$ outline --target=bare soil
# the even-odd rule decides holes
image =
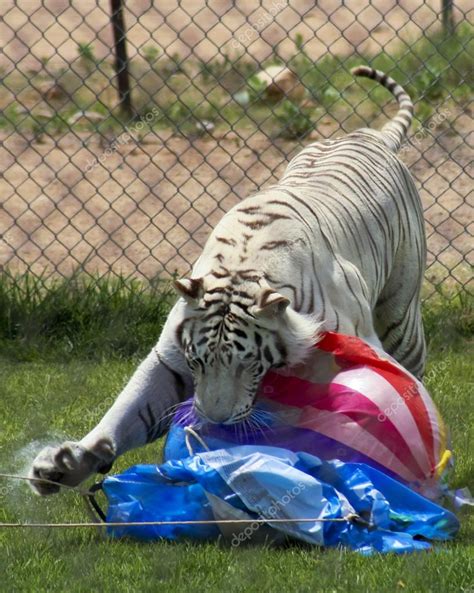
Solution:
[[[177,271],[186,274],[214,224],[233,204],[265,185],[276,181],[299,143],[272,139],[255,130],[191,140],[166,132],[150,134],[138,144],[132,140],[110,154],[93,133],[67,133],[57,138],[45,136],[41,143],[32,136],[4,132],[0,136],[0,266],[9,266],[12,270],[68,274],[79,267],[92,273],[110,271],[147,276]],[[342,55],[358,51],[376,52],[400,39],[411,40],[439,23],[439,0],[374,0],[369,4],[352,0],[343,2],[296,0],[289,3],[278,0],[264,0],[260,9],[251,0],[198,2],[194,0],[151,2],[147,0],[128,0],[126,12],[130,56],[142,54],[145,46],[156,44],[165,54],[211,60],[222,51],[238,51],[244,48],[254,59],[263,60],[275,50],[284,58],[293,55],[295,33],[301,33],[308,42],[304,49],[315,59],[329,52]],[[413,138],[403,155],[418,183],[425,210],[428,237],[430,273],[441,279],[449,274],[464,283],[472,260],[472,181],[469,172],[473,134],[471,117],[461,112],[440,127]],[[93,43],[97,58],[110,57],[112,45],[108,0],[47,0],[1,0],[0,5],[0,66],[6,74],[13,70],[27,74],[49,58],[53,68],[71,64],[77,57],[78,43]],[[341,131],[331,118],[320,122],[312,137],[329,137]],[[469,0],[456,1],[455,20],[467,19],[472,12]],[[85,172],[94,157],[101,158],[101,164]]]
[[[224,212],[240,200],[278,179],[290,158],[299,148],[299,144],[247,131],[244,137],[232,131],[221,137],[209,137],[191,140],[168,132],[147,135],[140,144],[132,141],[109,153],[97,141],[94,135],[69,133],[56,140],[46,137],[42,144],[16,134],[0,137],[0,224],[3,234],[0,244],[0,263],[18,271],[28,267],[37,273],[55,271],[66,276],[79,267],[91,273],[112,271],[148,277],[163,273],[186,273],[198,255],[211,229]],[[467,262],[472,263],[472,182],[469,172],[473,134],[471,120],[467,114],[461,114],[451,125],[419,133],[403,151],[402,157],[409,166],[417,182],[425,211],[430,263],[438,279],[447,276],[445,265],[454,277],[466,282]],[[312,137],[328,137],[338,133],[332,123],[323,121]],[[95,156],[102,161],[86,171]]]
[[[208,61],[221,53],[246,49],[249,55],[260,61],[272,55],[276,47],[279,54],[286,59],[294,52],[293,39],[298,32],[307,40],[305,49],[312,58],[318,58],[329,52],[340,56],[358,51],[377,52],[400,39],[408,41],[415,39],[441,22],[441,2],[437,0],[373,0],[369,3],[358,0],[320,0],[316,3],[311,0],[237,0],[211,0],[207,2],[192,0],[167,0],[156,2],[149,0],[127,0],[125,14],[130,57],[141,54],[147,45],[158,45],[169,57],[176,53],[185,58],[192,56]],[[113,45],[109,0],[1,0],[0,5],[0,36],[3,52],[0,56],[0,66],[8,68],[37,68],[42,58],[50,58],[68,65],[77,57],[77,43],[93,43],[98,58],[109,56]],[[458,21],[472,16],[472,3],[468,0],[456,0],[453,17]]]

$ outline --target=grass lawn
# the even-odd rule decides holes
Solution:
[[[409,592],[474,592],[474,516],[464,511],[461,516],[461,532],[453,543],[436,545],[432,552],[400,557],[390,555],[365,558],[351,552],[298,546],[276,549],[244,547],[228,549],[211,544],[201,545],[160,543],[146,544],[129,541],[104,541],[93,530],[0,530],[0,591],[62,592],[67,591],[188,591],[211,592],[257,591],[334,592],[338,591]],[[96,423],[133,370],[138,360],[137,356],[119,358],[104,354],[97,360],[81,356],[14,356],[14,347],[9,347],[0,358],[0,395],[2,406],[2,428],[0,436],[0,471],[24,473],[34,451],[49,442],[80,437]],[[427,309],[426,318],[430,344],[430,365],[428,371],[428,386],[451,429],[456,465],[451,484],[456,487],[468,485],[474,493],[474,407],[472,403],[472,355],[467,328],[473,320],[454,311],[441,317],[431,309]],[[32,495],[26,484],[3,480],[0,484],[0,521],[88,521],[82,499],[70,492],[44,499]],[[160,446],[153,445],[123,457],[114,468],[117,472],[136,462],[158,461]]]

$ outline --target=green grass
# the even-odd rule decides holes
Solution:
[[[117,275],[105,277],[91,277],[78,273],[71,278],[48,280],[28,274],[17,277],[5,272],[0,274],[0,351],[18,361],[49,357],[69,359],[79,356],[84,358],[105,356],[124,357],[145,352],[161,328],[174,298],[170,283],[156,279],[146,284]]]
[[[398,557],[392,556],[364,558],[352,552],[297,546],[273,549],[263,547],[228,549],[213,544],[163,543],[146,544],[129,541],[105,541],[92,531],[0,531],[1,591],[42,592],[136,591],[265,592],[391,592],[473,592],[474,582],[474,517],[464,512],[461,517],[462,530],[454,542],[436,545],[434,552]],[[153,308],[149,292],[135,284],[135,296],[127,301],[125,281],[118,281],[117,300],[109,299],[111,288],[103,284],[96,292],[86,283],[68,291],[63,284],[57,284],[55,297],[41,299],[30,282],[30,299],[37,304],[28,308],[24,293],[2,293],[0,327],[3,339],[0,361],[0,396],[2,404],[2,430],[0,436],[0,471],[24,473],[33,453],[47,443],[79,438],[95,425],[129,377],[143,352],[158,336],[168,295],[161,300],[162,308]],[[473,320],[471,303],[464,297],[444,300],[425,306],[425,319],[430,350],[427,385],[451,429],[456,465],[451,481],[452,487],[469,486],[474,493],[474,407],[472,403],[472,346]],[[25,483],[0,482],[0,521],[83,521],[88,519],[82,501],[72,492],[42,500],[32,495]],[[116,473],[137,462],[155,462],[159,460],[160,443],[125,455],[114,467]],[[120,354],[112,354],[117,334],[111,329],[114,319],[123,326],[118,333],[123,337],[139,326],[138,335],[126,341]],[[103,337],[95,336],[96,358],[84,341],[103,330]],[[26,351],[21,336],[30,335],[36,346]],[[69,356],[63,342],[65,333],[76,347]],[[41,341],[36,320],[42,320],[42,331],[50,336]],[[137,321],[143,313],[149,320],[142,325]],[[5,310],[13,311],[7,324]],[[54,334],[59,346],[50,343]],[[42,356],[39,344],[47,345]],[[91,311],[98,313],[94,321]]]
[[[53,278],[39,277],[29,273],[18,276],[4,270],[0,275],[0,351],[3,357],[18,361],[90,359],[143,356],[154,343],[176,296],[170,282],[156,278],[145,283],[133,278],[114,274],[96,277],[77,272],[70,278]],[[474,300],[468,292],[444,293],[439,287],[435,295],[430,294],[424,313],[428,344],[442,349],[445,340],[451,346],[460,343],[474,333]]]

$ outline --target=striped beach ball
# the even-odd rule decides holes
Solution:
[[[425,387],[399,364],[385,353],[370,346],[359,338],[328,332],[315,347],[314,354],[302,365],[281,372],[273,371],[267,374],[261,387],[259,406],[271,413],[270,417],[279,418],[286,427],[287,437],[282,444],[292,449],[305,450],[321,458],[367,463],[385,472],[432,499],[438,495],[440,478],[450,461],[451,453],[448,449],[446,429],[443,420]]]

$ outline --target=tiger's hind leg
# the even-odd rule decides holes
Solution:
[[[379,298],[374,311],[374,325],[385,351],[396,359],[399,363],[421,381],[424,373],[426,360],[426,346],[421,311],[420,288],[420,282],[418,278],[413,278],[410,286],[410,278],[406,279],[406,274],[398,276],[397,280],[388,282]]]

